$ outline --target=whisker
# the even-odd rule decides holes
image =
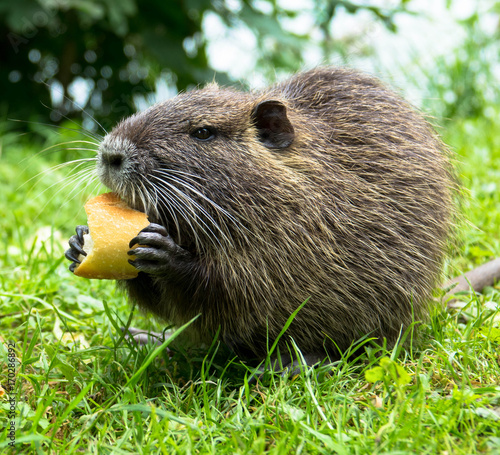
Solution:
[[[97,183],[96,188],[97,189],[101,184],[98,178],[98,175],[95,169],[96,168],[90,168],[86,178],[80,180],[87,182],[84,187],[79,190],[81,190],[80,192],[85,194],[90,187],[95,181]]]
[[[97,147],[99,146],[99,143],[83,140],[76,140],[72,141],[68,141],[52,145],[36,153],[34,156],[38,156],[46,152],[47,151],[63,145],[74,144],[88,144],[93,145]],[[87,148],[67,148],[61,150],[81,150],[97,152],[99,150]]]
[[[80,128],[76,128],[64,127],[59,125],[55,125],[50,123],[30,121],[18,119],[13,119],[9,118],[8,120],[10,121],[29,124],[32,124],[50,127],[54,129],[60,129],[73,132],[76,132],[84,135],[91,139],[101,142],[103,138],[103,136],[90,132],[80,126]]]
[[[42,171],[29,179],[19,186],[18,189],[22,188],[33,180],[38,178],[38,180],[35,184],[39,182],[43,176],[56,171],[64,167],[69,166],[73,164],[78,163],[84,164],[89,162],[96,161],[95,156],[90,158],[84,158],[70,161],[62,163],[60,163]],[[80,164],[76,165],[80,167]]]
[[[195,241],[198,246],[198,239],[197,232],[191,222],[192,218],[186,210],[189,207],[185,204],[182,204],[174,193],[172,193],[171,188],[162,184],[154,184],[157,191],[157,194],[161,195],[160,200],[168,205],[168,210],[174,215],[176,227],[179,238],[179,243],[182,243],[180,238],[182,234],[178,220],[175,214],[179,213],[192,229],[195,236]]]
[[[107,130],[98,122],[94,116],[93,116],[75,101],[66,96],[64,92],[58,91],[63,97],[65,99],[70,102],[74,106],[75,106],[84,114],[89,116],[102,130],[106,134],[108,134]],[[67,120],[79,126],[81,126],[77,122],[66,115],[59,111],[58,112],[61,116]],[[55,111],[55,109],[48,106],[41,102],[43,106],[50,110]],[[46,83],[49,89],[54,89],[50,85]],[[90,132],[87,128],[86,131]]]
[[[57,195],[61,190],[66,188],[70,184],[77,182],[80,177],[84,177],[88,175],[90,176],[94,171],[93,167],[88,166],[84,168],[77,171],[75,171],[86,163],[81,163],[73,169],[71,173],[62,179],[63,184],[62,189],[54,193]],[[41,192],[36,195],[35,198],[40,197],[48,191],[54,188],[54,186],[62,184],[60,181],[54,183]],[[78,184],[74,186],[79,186]]]
[[[171,176],[166,173],[162,174],[171,180],[176,182],[182,185],[211,204],[218,212],[222,213],[233,221],[233,222],[238,223],[238,221],[229,213],[224,209],[191,185],[187,183],[181,179]]]
[[[217,243],[220,247],[222,245],[218,237],[209,226],[197,212],[196,209],[200,211],[222,235],[225,241],[231,244],[231,241],[226,234],[204,208],[193,199],[177,188],[169,183],[153,175],[152,177],[156,179],[162,187],[172,195],[172,190],[179,197],[181,197],[186,203],[182,207],[189,209],[189,213],[192,215],[192,219],[214,244]]]
[[[156,189],[164,196],[160,199],[163,201],[169,201],[169,205],[172,204],[172,208],[174,212],[178,212],[190,227],[194,235],[194,239],[197,250],[203,251],[205,249],[200,241],[197,229],[196,230],[191,221],[192,220],[196,223],[201,230],[208,236],[208,233],[204,230],[203,226],[200,226],[196,219],[189,216],[185,211],[186,205],[181,203],[177,200],[175,195],[170,192],[168,188],[162,185],[158,186],[157,184]],[[174,217],[178,236],[178,243],[182,243],[182,232],[176,216]]]
[[[169,171],[160,170],[156,172],[160,174],[164,177],[183,186],[206,201],[215,209],[219,216],[219,220],[224,226],[226,232],[230,237],[228,226],[227,228],[226,219],[231,221],[237,230],[248,240],[247,236],[246,234],[251,232],[244,226],[243,226],[239,220],[226,210],[206,196],[192,185],[179,178],[169,175]],[[209,214],[201,207],[201,208],[212,222],[216,225],[221,233],[225,234]]]
[[[178,169],[169,168],[167,169],[160,169],[156,171],[161,172],[168,172],[169,175],[174,174],[183,175],[181,176],[190,177],[187,179],[185,180],[192,181],[194,185],[195,184],[200,183],[200,181],[205,181],[206,179],[200,175],[194,174],[187,172],[178,170]]]
[[[52,195],[43,206],[40,211],[41,214],[51,202],[63,191],[70,187],[71,189],[67,195],[64,202],[60,205],[59,209],[63,208],[73,200],[80,194],[84,192],[87,188],[97,177],[93,168],[88,167],[64,178],[62,185],[61,182],[57,182],[52,185],[41,193],[35,197],[39,197],[47,191],[57,185],[60,185],[56,192],[52,194]],[[79,183],[82,179],[88,183],[82,187]]]
[[[166,213],[163,207],[165,205],[165,208],[173,220],[176,230],[180,234],[180,227],[178,219],[175,211],[170,204],[169,197],[160,198],[159,192],[159,188],[154,184],[150,184],[154,192],[155,198],[155,202],[154,200],[153,206],[159,217],[163,214],[163,219],[167,219]],[[160,199],[164,203],[160,205]],[[162,193],[165,194],[165,192]]]
[[[160,205],[160,195],[158,194],[158,190],[155,185],[151,185],[154,193],[155,200],[154,205],[159,218],[162,214],[164,219],[168,219],[166,210],[173,220],[177,232],[179,232],[180,228],[176,213],[172,208],[168,200],[163,201],[164,203]]]
[[[139,183],[142,190],[139,190],[139,194],[141,201],[142,207],[143,207],[145,212],[146,212],[146,208],[152,206],[151,198],[143,181],[141,180],[140,179]]]

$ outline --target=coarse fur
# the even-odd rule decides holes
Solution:
[[[302,73],[265,91],[247,93],[211,84],[158,104],[121,122],[102,142],[97,164],[101,180],[133,207],[146,211],[151,222],[164,226],[177,245],[187,254],[175,266],[176,273],[139,273],[139,277],[121,283],[138,306],[177,326],[200,314],[191,329],[203,338],[211,338],[219,329],[223,340],[236,352],[246,358],[262,358],[294,310],[308,298],[282,339],[283,346],[291,337],[304,354],[328,353],[334,358],[366,333],[392,344],[413,319],[425,318],[431,293],[438,282],[453,211],[453,178],[447,150],[424,118],[392,91],[372,77],[343,68],[323,68]],[[285,108],[280,114],[279,123],[278,136],[268,142],[258,122],[258,104],[270,102]],[[192,132],[204,127],[215,134],[208,140],[196,140]]]

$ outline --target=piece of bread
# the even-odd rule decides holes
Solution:
[[[101,279],[128,279],[135,278],[138,274],[138,270],[129,263],[127,259],[135,259],[126,253],[130,250],[129,242],[144,228],[150,224],[145,213],[131,209],[114,193],[105,193],[89,200],[84,206],[88,219],[89,234],[84,235],[84,242],[83,249],[87,252],[87,256],[80,255],[78,259],[82,262],[74,269],[74,274],[81,277]]]

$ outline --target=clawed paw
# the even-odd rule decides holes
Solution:
[[[164,226],[152,223],[141,231],[136,237],[131,240],[129,246],[131,249],[127,254],[131,256],[135,256],[135,259],[129,259],[129,263],[135,267],[140,271],[153,275],[166,274],[173,271],[180,262],[185,262],[189,257],[189,253],[175,243]]]
[[[80,225],[75,228],[76,234],[71,237],[68,242],[70,247],[65,253],[65,257],[72,262],[69,267],[70,272],[74,272],[77,265],[81,263],[79,259],[80,255],[86,256],[88,254],[83,250],[84,240],[83,236],[89,233],[89,229],[88,226]]]

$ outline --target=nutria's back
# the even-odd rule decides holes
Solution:
[[[125,120],[104,140],[99,157],[99,171],[103,182],[134,206],[146,210],[154,222],[164,226],[183,252],[182,261],[174,255],[154,257],[156,267],[138,262],[139,278],[122,283],[133,298],[144,308],[178,325],[201,313],[193,330],[210,337],[220,328],[223,341],[245,357],[262,357],[293,311],[307,299],[282,341],[293,338],[304,354],[346,349],[351,343],[367,333],[393,341],[413,320],[425,316],[427,303],[438,278],[449,231],[452,208],[452,176],[445,148],[425,120],[398,96],[370,77],[345,69],[320,69],[307,72],[259,93],[243,93],[213,85],[181,95]]]

